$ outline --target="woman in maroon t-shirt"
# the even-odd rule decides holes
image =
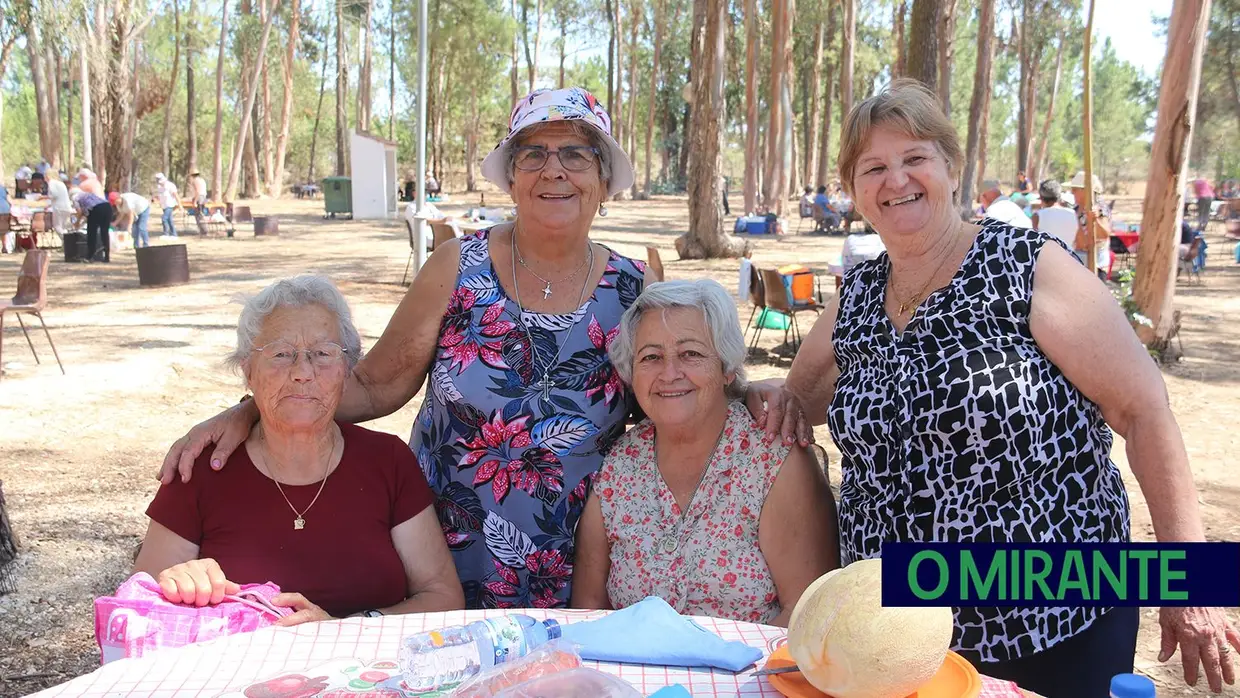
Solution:
[[[345,300],[329,281],[321,277],[303,276],[277,282],[262,291],[242,310],[232,362],[242,370],[261,416],[244,445],[229,458],[228,466],[213,476],[162,485],[146,512],[151,520],[134,568],[156,577],[167,600],[201,606],[219,602],[241,584],[275,582],[284,592],[273,601],[297,610],[281,622],[286,625],[358,614],[420,612],[464,608],[463,593],[433,506],[433,495],[410,449],[399,438],[333,420],[348,372],[360,356],[360,341]]]

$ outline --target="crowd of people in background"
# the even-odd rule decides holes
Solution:
[[[36,165],[24,164],[14,172],[13,199],[46,199],[51,217],[51,228],[59,235],[77,231],[86,232],[87,262],[109,262],[113,231],[125,231],[130,234],[135,248],[150,246],[149,221],[153,205],[157,204],[161,210],[161,235],[166,238],[178,237],[174,214],[182,209],[199,219],[207,214],[209,195],[207,182],[199,171],[191,171],[187,186],[192,206],[185,208],[178,187],[162,173],[155,174],[149,198],[137,192],[109,192],[89,165],[83,165],[74,174],[54,168],[45,160]],[[11,214],[13,205],[8,188],[0,182],[0,215]],[[20,245],[11,231],[0,239],[0,250],[6,253],[15,252]]]

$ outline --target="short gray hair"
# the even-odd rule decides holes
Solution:
[[[746,383],[744,364],[746,348],[734,301],[722,285],[711,279],[677,280],[654,283],[647,287],[621,317],[618,332],[609,349],[609,356],[618,374],[625,383],[631,385],[637,327],[646,311],[674,308],[693,308],[702,310],[713,348],[721,360],[723,373],[734,373],[736,379],[727,390],[730,399],[744,395]]]
[[[276,281],[246,301],[239,317],[236,348],[227,358],[225,363],[237,369],[254,352],[254,340],[261,333],[262,327],[268,316],[277,308],[321,305],[336,316],[348,366],[351,370],[360,359],[361,351],[360,336],[352,321],[351,312],[346,300],[331,280],[324,276],[307,274]]]
[[[578,120],[543,121],[520,131],[518,135],[507,144],[505,151],[506,174],[509,184],[514,183],[516,174],[515,159],[515,149],[526,142],[540,130],[554,124],[564,124],[568,126],[574,135],[585,140],[593,147],[599,151],[598,159],[600,179],[605,185],[610,182],[612,174],[611,152],[608,145],[600,133],[594,128]]]

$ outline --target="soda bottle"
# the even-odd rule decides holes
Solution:
[[[412,635],[402,639],[398,659],[407,689],[419,692],[435,690],[457,684],[492,667],[526,655],[536,647],[561,636],[561,628],[555,620],[538,621],[526,615],[511,615]]]

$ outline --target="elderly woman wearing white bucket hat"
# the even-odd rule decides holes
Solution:
[[[1095,235],[1097,240],[1093,246],[1095,257],[1095,267],[1099,276],[1105,280],[1108,270],[1110,255],[1109,240],[1111,232],[1111,210],[1102,202],[1103,184],[1098,175],[1092,175],[1093,211],[1088,213],[1085,209],[1086,194],[1085,173],[1080,170],[1069,183],[1078,219],[1078,230],[1074,245],[1074,254],[1083,264],[1087,263],[1088,256],[1089,235],[1087,224],[1091,220],[1096,221]]]
[[[576,525],[593,479],[609,446],[622,434],[636,404],[607,357],[621,317],[646,285],[645,265],[590,240],[591,225],[609,196],[633,184],[634,167],[611,135],[611,121],[604,107],[585,89],[536,90],[513,107],[507,135],[484,160],[482,170],[487,179],[511,195],[517,209],[516,219],[439,246],[412,284],[380,339],[352,372],[335,416],[338,421],[363,422],[399,411],[429,382],[409,442],[436,496],[440,520],[470,607],[565,607],[570,599]],[[247,401],[194,428],[170,450],[160,476],[189,478],[196,459],[217,468],[246,437],[258,414]],[[766,423],[784,427],[781,405],[770,405]]]

